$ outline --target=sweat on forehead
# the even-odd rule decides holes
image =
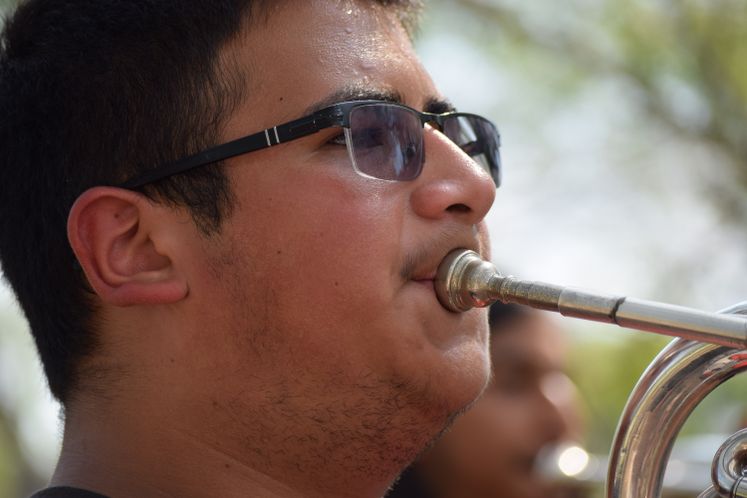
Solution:
[[[369,7],[382,7],[388,10],[394,9],[400,21],[410,35],[413,37],[418,28],[421,13],[423,9],[423,0],[323,0],[335,5],[339,8],[346,9],[351,15],[355,14],[357,9]],[[281,8],[285,5],[292,4],[295,0],[254,0],[252,3],[257,15],[255,18],[260,21],[267,21],[272,15],[276,9]],[[310,0],[300,0],[306,2]]]

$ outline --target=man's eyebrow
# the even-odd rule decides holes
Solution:
[[[327,96],[321,100],[316,102],[306,109],[305,115],[312,114],[320,110],[338,103],[342,102],[358,100],[378,100],[396,103],[403,103],[404,100],[401,94],[395,90],[371,88],[356,85],[344,87]]]
[[[424,112],[432,113],[437,114],[441,114],[449,112],[455,112],[456,108],[450,101],[441,98],[431,97],[426,102],[424,106]]]
[[[395,103],[404,104],[405,99],[398,91],[390,89],[373,88],[357,85],[351,85],[340,89],[313,104],[305,110],[305,115],[309,115],[325,108],[341,102],[360,100],[377,100]],[[431,97],[426,100],[423,110],[425,112],[438,114],[457,111],[455,106],[445,99],[436,97]]]

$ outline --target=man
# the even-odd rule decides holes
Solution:
[[[538,457],[548,445],[580,440],[581,426],[576,389],[565,374],[565,344],[557,324],[544,313],[517,305],[496,303],[491,306],[489,314],[493,376],[483,397],[430,449],[402,477],[387,498],[557,498],[584,495],[582,489],[574,489],[573,484],[551,483],[538,469]]]
[[[4,270],[29,320],[53,393],[64,405],[65,426],[62,452],[50,488],[37,496],[184,497],[379,497],[410,460],[481,392],[489,373],[485,311],[450,314],[438,304],[432,287],[435,270],[448,251],[461,246],[488,254],[483,218],[493,201],[498,174],[498,134],[489,122],[475,116],[434,116],[451,110],[415,56],[408,34],[416,7],[405,1],[290,0],[286,1],[212,0],[30,0],[7,22],[0,64],[0,185],[0,253]]]

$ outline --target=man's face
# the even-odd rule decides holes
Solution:
[[[237,204],[217,236],[199,243],[194,252],[195,271],[189,295],[199,307],[192,319],[205,329],[206,355],[202,362],[215,364],[216,397],[251,406],[253,418],[263,416],[268,409],[290,433],[294,423],[319,426],[324,438],[335,437],[330,428],[375,439],[384,428],[411,423],[428,433],[479,395],[488,375],[487,326],[483,309],[460,314],[448,313],[437,301],[431,282],[438,264],[451,248],[470,247],[487,255],[487,241],[482,220],[493,201],[495,188],[489,176],[440,133],[427,126],[425,133],[426,162],[420,178],[409,182],[392,182],[362,177],[353,170],[344,144],[336,141],[342,130],[328,129],[308,137],[232,159],[226,168]],[[246,99],[227,122],[222,138],[225,142],[307,114],[313,107],[356,98],[377,98],[380,94],[401,96],[403,103],[420,110],[431,110],[439,94],[412,50],[411,44],[394,14],[377,7],[342,1],[280,2],[267,21],[259,20],[224,52],[247,76]],[[426,433],[411,437],[418,446]]]

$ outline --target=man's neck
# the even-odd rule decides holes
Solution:
[[[274,455],[257,455],[255,460],[245,454],[237,453],[234,445],[221,445],[216,438],[210,438],[209,422],[207,431],[184,431],[169,425],[168,418],[139,406],[146,418],[123,412],[102,417],[90,411],[70,411],[66,424],[61,455],[51,485],[77,487],[97,492],[112,498],[136,496],[193,498],[219,496],[226,498],[252,496],[272,498],[360,498],[364,497],[379,498],[384,494],[397,472],[396,468],[377,479],[348,479],[343,468],[328,468],[329,474],[302,468],[290,469],[284,463],[273,468]],[[335,462],[331,454],[327,463]]]

